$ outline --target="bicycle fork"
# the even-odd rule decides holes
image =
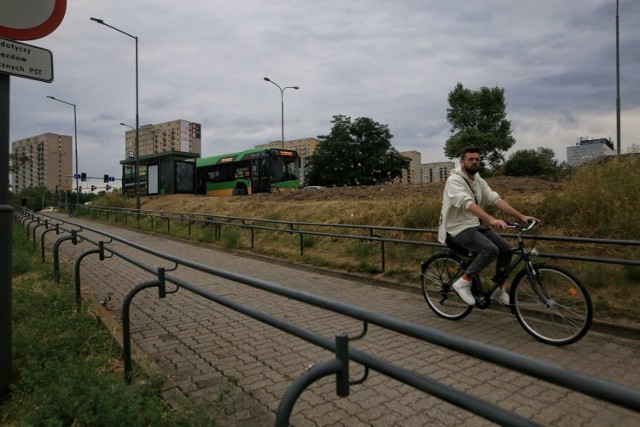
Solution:
[[[526,264],[527,275],[531,284],[533,290],[541,302],[545,307],[550,307],[554,305],[553,300],[547,295],[542,286],[539,279],[539,275],[533,265],[532,261],[527,261]]]

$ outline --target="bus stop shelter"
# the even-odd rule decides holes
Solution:
[[[195,193],[195,159],[201,156],[197,153],[175,151],[155,154],[139,158],[139,190],[141,196],[146,196],[162,194]],[[123,181],[122,188],[123,194],[130,196],[135,196],[135,177],[136,159],[131,159],[121,160]]]

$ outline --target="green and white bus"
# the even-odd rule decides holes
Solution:
[[[257,148],[243,151],[200,159],[196,160],[196,192],[200,194],[226,196],[277,191],[289,191],[300,187],[299,175],[300,162],[297,152],[292,150],[269,148]]]

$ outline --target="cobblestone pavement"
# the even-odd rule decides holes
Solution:
[[[141,292],[134,300],[131,312],[131,330],[134,344],[160,367],[174,382],[166,391],[166,397],[184,394],[216,403],[222,399],[227,414],[221,425],[254,426],[273,425],[277,408],[286,389],[310,366],[334,358],[331,353],[271,327],[183,290],[159,300],[156,288]],[[325,275],[314,270],[304,270],[176,240],[72,217],[76,222],[114,234],[147,247],[222,269],[261,279],[374,311],[512,351],[569,369],[636,388],[640,388],[640,340],[593,332],[574,345],[557,348],[531,339],[507,310],[476,310],[465,319],[454,322],[441,319],[431,312],[419,294]],[[376,327],[371,327],[364,339],[351,343],[353,347],[494,403],[544,425],[567,426],[640,426],[640,414],[580,394],[519,373]],[[335,394],[335,377],[328,377],[315,383],[303,393],[293,409],[291,421],[294,426],[484,426],[492,423],[376,372],[371,372],[365,383],[351,387],[349,397],[341,398]],[[181,267],[171,274],[210,291],[332,339],[339,331],[354,335],[361,331],[362,323],[340,315],[186,268]],[[82,261],[81,280],[83,291],[105,301],[115,322],[120,322],[122,299],[134,285],[155,277],[116,257],[99,261],[97,256],[89,256]],[[151,266],[173,267],[170,263],[117,242],[108,245]],[[62,259],[70,260],[92,246],[85,242],[74,245],[65,241],[60,247]],[[47,256],[51,257],[55,233],[46,236]],[[356,378],[362,374],[361,367],[351,364],[351,377]]]

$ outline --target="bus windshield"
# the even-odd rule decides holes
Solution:
[[[272,182],[278,182],[296,180],[299,178],[299,174],[298,157],[282,155],[278,154],[272,154],[270,161],[270,176]]]

